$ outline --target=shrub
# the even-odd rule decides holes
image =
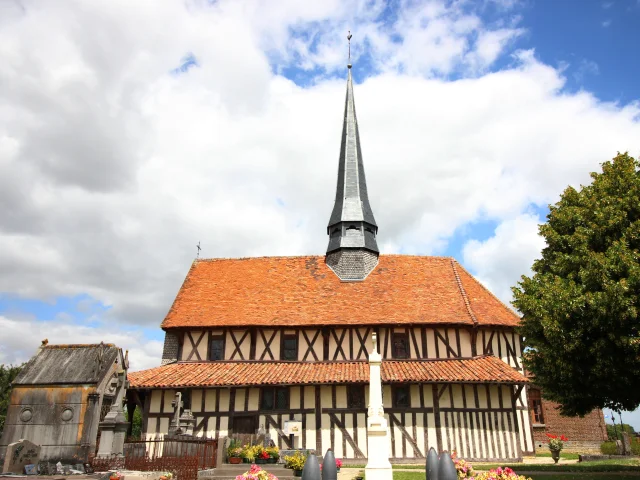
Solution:
[[[617,449],[615,441],[606,441],[601,444],[600,449],[603,455],[616,455],[617,453]]]

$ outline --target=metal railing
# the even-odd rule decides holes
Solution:
[[[214,439],[202,438],[196,438],[189,436],[164,436],[159,438],[127,440],[124,445],[124,458],[92,459],[91,464],[95,471],[104,471],[123,468],[129,470],[171,472],[178,480],[197,480],[198,470],[215,468],[218,442]]]

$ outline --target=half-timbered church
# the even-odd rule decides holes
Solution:
[[[195,418],[195,434],[219,438],[254,432],[263,426],[281,448],[305,448],[323,452],[332,447],[336,458],[365,459],[368,455],[366,427],[369,371],[367,359],[373,331],[377,332],[378,350],[383,355],[382,370],[384,408],[389,424],[392,461],[407,461],[423,458],[431,446],[442,452],[454,450],[467,459],[516,460],[534,449],[524,387],[528,381],[522,373],[520,336],[514,330],[520,318],[482,285],[453,258],[380,254],[377,242],[378,226],[369,201],[353,93],[352,71],[349,64],[335,203],[328,224],[328,247],[325,255],[311,256],[195,260],[161,326],[166,333],[161,367],[129,374],[130,390],[143,407],[144,431],[150,436],[167,433],[173,413],[172,400],[178,391]],[[301,421],[300,435],[290,437],[285,430],[285,421]]]

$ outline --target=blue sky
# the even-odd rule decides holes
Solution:
[[[12,115],[0,119],[0,185],[0,320],[6,338],[0,342],[0,364],[27,360],[42,337],[54,342],[110,340],[131,349],[135,367],[144,368],[158,364],[163,334],[158,327],[202,242],[204,257],[323,253],[325,226],[333,198],[346,60],[346,29],[352,29],[355,90],[369,187],[384,252],[453,255],[507,302],[510,288],[526,272],[541,246],[534,232],[565,185],[588,181],[588,172],[621,149],[639,155],[640,1],[494,0],[459,2],[337,2],[312,8],[300,1],[285,6],[238,8],[239,2],[217,2],[207,6],[168,2],[157,8],[132,12],[125,1],[67,9],[35,4],[22,10],[0,9],[0,41],[9,46],[0,70],[0,82],[12,86],[2,97]],[[639,413],[624,418],[640,429]]]

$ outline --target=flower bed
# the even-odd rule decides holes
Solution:
[[[278,480],[277,477],[269,473],[256,464],[252,464],[249,470],[243,474],[236,476],[236,480]]]

